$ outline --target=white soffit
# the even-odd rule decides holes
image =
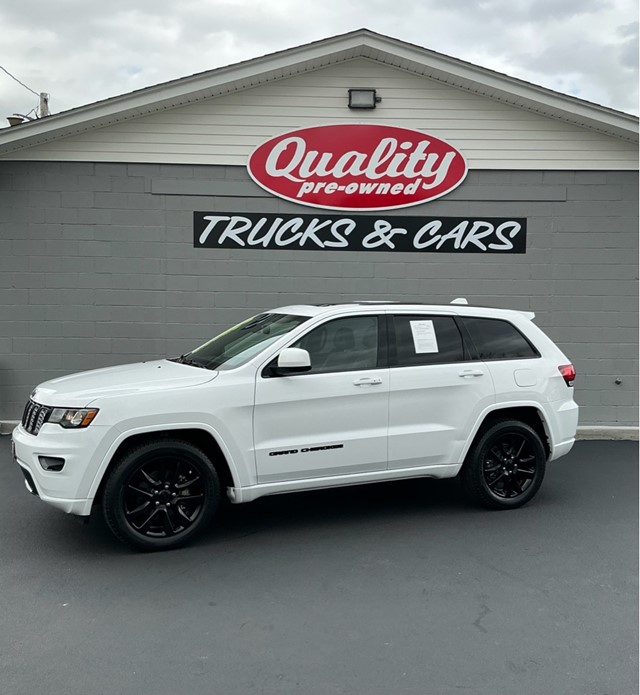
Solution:
[[[236,64],[182,78],[76,108],[47,118],[0,130],[0,155],[5,154],[127,120],[241,90],[360,57],[368,58],[429,79],[529,111],[631,142],[638,142],[638,119],[631,115],[569,96],[392,38],[363,29]]]

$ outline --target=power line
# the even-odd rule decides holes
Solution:
[[[0,64],[0,69],[3,71],[10,77],[35,95],[39,97],[40,95],[22,82],[2,66]]]

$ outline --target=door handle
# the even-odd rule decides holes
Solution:
[[[357,386],[378,385],[382,383],[382,378],[376,378],[364,377],[354,380],[353,384]]]
[[[459,372],[459,376],[464,378],[471,377],[478,377],[483,375],[484,373],[482,370],[478,369],[467,369],[469,370],[464,370]]]

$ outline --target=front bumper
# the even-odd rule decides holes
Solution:
[[[82,430],[74,431],[65,430],[57,425],[44,424],[37,436],[30,434],[20,425],[14,429],[12,437],[14,457],[16,462],[21,468],[25,477],[26,487],[47,503],[67,513],[86,516],[90,514],[93,499],[88,494],[96,472],[93,468],[92,457],[104,437],[106,428],[94,425]],[[41,456],[62,458],[65,462],[63,469],[59,471],[45,471],[38,460]]]

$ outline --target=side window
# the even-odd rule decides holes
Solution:
[[[531,358],[539,357],[539,353],[535,349],[516,327],[506,321],[498,319],[463,317],[462,320],[479,354],[479,360],[497,360]]]
[[[411,316],[398,315],[393,317],[393,322],[395,330],[395,356],[392,356],[391,366],[401,367],[460,362],[464,360],[464,353],[462,337],[453,317],[415,315]]]
[[[311,369],[309,373],[325,373],[376,368],[378,360],[378,318],[374,316],[362,316],[337,319],[326,323],[312,330],[292,346],[305,349],[309,352],[311,360]]]

